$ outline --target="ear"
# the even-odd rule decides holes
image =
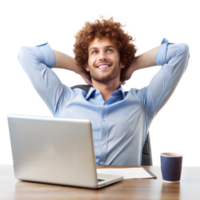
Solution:
[[[125,68],[125,65],[120,62],[120,66],[121,68]]]
[[[88,71],[89,71],[89,68],[88,63],[85,63],[85,70]]]

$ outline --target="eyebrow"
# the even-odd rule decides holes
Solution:
[[[115,49],[115,47],[111,45],[104,47],[107,48],[111,48]],[[92,49],[98,49],[98,47],[93,47],[89,49],[89,53]]]

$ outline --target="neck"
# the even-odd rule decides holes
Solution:
[[[93,79],[92,80],[93,88],[99,90],[105,102],[106,101],[110,98],[110,97],[112,93],[120,87],[120,83],[118,79],[118,81],[115,80],[115,81],[110,80],[112,81],[105,82],[101,83],[103,82],[98,82]]]

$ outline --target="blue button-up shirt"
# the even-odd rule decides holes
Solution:
[[[162,45],[157,52],[155,59],[157,65],[162,65],[161,69],[155,75],[148,86],[141,89],[132,88],[128,91],[123,91],[122,86],[113,93],[106,102],[102,97],[100,91],[91,87],[88,93],[80,89],[72,89],[61,82],[51,68],[55,66],[55,59],[53,51],[48,43],[34,47],[22,47],[19,52],[18,58],[24,70],[29,77],[33,85],[52,113],[54,117],[65,118],[88,119],[92,121],[93,135],[96,160],[96,164],[113,165],[141,165],[142,157],[142,150],[147,134],[149,128],[153,119],[172,94],[187,67],[190,55],[188,45],[184,43],[178,44],[168,43],[167,39],[163,39]]]

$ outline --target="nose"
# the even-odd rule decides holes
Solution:
[[[107,61],[107,58],[104,52],[103,52],[100,54],[99,61]]]

